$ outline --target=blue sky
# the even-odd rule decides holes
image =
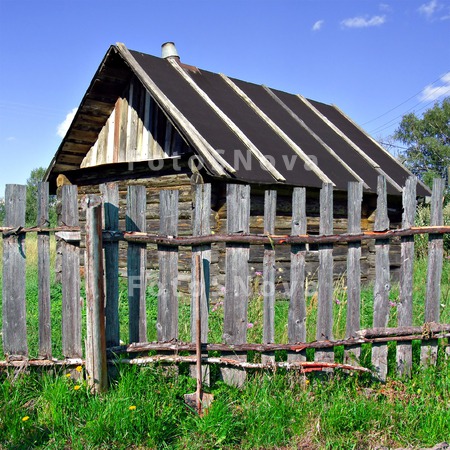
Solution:
[[[336,105],[376,138],[384,140],[396,129],[403,114],[414,111],[419,115],[450,92],[450,0],[226,0],[184,1],[98,0],[0,0],[0,198],[7,183],[25,183],[32,169],[41,166],[47,167],[61,141],[58,129],[72,110],[78,106],[109,45],[122,41],[128,48],[159,56],[161,43],[174,41],[183,62],[216,72],[305,96],[312,99]]]

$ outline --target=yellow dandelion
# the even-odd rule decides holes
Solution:
[[[310,380],[309,379],[305,379],[305,383],[306,385],[310,384]]]
[[[129,410],[132,411],[136,410],[136,406],[135,405],[131,405],[130,407],[129,405]]]
[[[79,390],[81,387],[80,385],[75,385],[74,388],[75,391]]]
[[[25,422],[29,420],[29,416],[24,416],[22,419],[23,422]]]
[[[81,373],[83,369],[82,366],[77,366],[75,370],[80,373]]]
[[[70,372],[69,374],[68,372],[66,375],[67,378],[70,378],[71,376]]]

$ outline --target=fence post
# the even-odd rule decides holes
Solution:
[[[389,258],[389,239],[375,239],[376,257],[376,273],[374,293],[373,327],[387,327],[389,316],[390,269]],[[389,223],[387,201],[386,180],[384,176],[379,176],[377,186],[377,207],[374,227],[374,231],[385,231],[389,229]],[[380,380],[385,381],[387,374],[387,344],[373,344],[372,349],[372,363],[379,376]]]
[[[129,342],[145,342],[147,338],[146,305],[146,275],[147,255],[146,244],[132,243],[128,243],[127,258],[128,293],[129,313]],[[126,228],[127,231],[137,231],[146,232],[146,190],[145,186],[139,185],[128,185],[127,205]]]
[[[249,281],[248,267],[249,249],[249,244],[236,245],[232,244],[226,244],[226,261],[223,339],[226,344],[242,344],[246,342],[248,315]],[[236,234],[249,233],[250,203],[250,185],[227,184],[227,234]],[[230,385],[242,386],[246,378],[246,374],[244,370],[233,368],[221,368],[222,379]],[[233,355],[241,361],[246,361],[246,355]]]
[[[178,338],[178,297],[177,293],[178,281],[178,247],[158,245],[159,275],[158,306],[158,318],[157,322],[158,340],[165,342]],[[177,236],[178,230],[178,202],[179,192],[176,190],[164,190],[160,192],[160,234],[166,236]]]
[[[291,255],[290,259],[291,263],[290,278],[290,299],[288,317],[288,337],[289,343],[293,343],[306,342],[306,312],[305,289],[305,268],[306,248],[305,244],[296,244],[291,246]],[[306,206],[306,188],[294,188],[292,199],[292,220],[291,235],[305,235],[307,231]],[[288,362],[301,361],[306,361],[305,351],[301,352],[288,352]]]
[[[3,337],[3,352],[10,357],[28,358],[26,319],[26,268],[25,235],[16,233],[25,225],[26,195],[26,186],[18,185],[6,185],[5,196],[5,205],[6,211],[5,226],[14,230],[3,234],[3,289],[2,293],[3,305],[3,323],[2,327]]]
[[[333,244],[319,244],[318,297],[317,323],[316,336],[317,341],[332,340],[333,316]],[[320,220],[319,231],[320,235],[331,235],[333,232],[333,185],[330,183],[324,183],[320,193]],[[334,349],[324,349],[315,352],[315,361],[334,362]]]
[[[360,328],[360,310],[361,288],[361,266],[360,262],[361,256],[361,241],[348,242],[347,269],[347,306],[346,329],[346,338],[356,337],[356,333]],[[361,182],[348,182],[348,234],[359,234],[361,231],[361,208],[363,196],[363,186]],[[361,351],[360,345],[346,347],[344,353],[344,362],[350,364],[354,363],[355,361],[359,362]]]
[[[443,260],[443,235],[433,234],[429,234],[428,253],[427,285],[425,309],[425,323],[434,322],[439,324],[440,316],[440,285],[442,276]],[[431,209],[430,226],[438,226],[443,224],[443,197],[445,184],[443,179],[434,179],[431,202]],[[436,363],[437,357],[438,344],[437,340],[433,340],[426,343],[422,341],[421,354],[421,363],[424,365]]]
[[[107,388],[107,369],[105,323],[105,302],[102,241],[102,199],[98,196],[85,196],[83,207],[86,209],[86,251],[85,266],[87,327],[86,346],[86,369],[89,376],[89,383],[94,392],[104,392]]]
[[[52,355],[51,330],[50,293],[50,236],[49,232],[38,232],[38,281],[39,285],[38,289],[39,319],[39,357],[46,359],[50,359]],[[38,185],[38,199],[37,222],[37,227],[44,227],[49,226],[49,183],[40,182]]]
[[[82,354],[81,327],[80,273],[80,254],[79,243],[62,241],[61,245],[62,259],[62,335],[63,355],[67,358],[81,358]],[[78,190],[76,185],[64,185],[61,189],[62,200],[61,221],[63,225],[70,226],[79,226],[78,197]]]
[[[118,346],[120,342],[120,333],[118,304],[119,294],[119,242],[104,242],[105,262],[105,272],[106,304],[105,308],[106,322],[106,348]],[[104,228],[106,231],[110,230],[114,231],[119,229],[119,193],[117,183],[107,183],[100,185],[100,191],[103,197],[104,217]]]
[[[412,326],[413,302],[413,284],[414,262],[414,236],[405,236],[401,238],[401,256],[400,279],[400,297],[397,310],[398,326]],[[406,182],[403,192],[403,207],[402,228],[406,229],[414,226],[416,210],[416,185],[417,181],[415,177],[409,177]],[[410,375],[412,367],[412,348],[411,343],[397,343],[397,369],[400,375]]]
[[[264,245],[263,270],[263,297],[264,301],[263,324],[263,344],[275,343],[275,276],[276,272],[275,263],[275,248],[270,245]],[[273,190],[265,190],[264,218],[264,233],[269,235],[275,233],[277,191]],[[268,363],[275,362],[275,355],[272,351],[262,355],[262,363]]]
[[[197,324],[195,320],[197,316],[196,299],[200,289],[201,327],[201,342],[205,343],[208,339],[209,294],[210,282],[211,245],[197,245],[192,247],[191,296],[191,336],[192,342],[196,341]],[[195,200],[193,214],[193,236],[201,236],[211,234],[210,222],[211,206],[211,184],[197,184],[195,187]],[[202,378],[205,384],[209,385],[209,366],[202,366]],[[196,377],[196,367],[191,365],[191,376]],[[195,273],[201,273],[201,283],[199,284]],[[197,270],[198,260],[197,255],[200,255],[200,266]]]

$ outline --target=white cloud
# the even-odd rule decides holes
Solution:
[[[60,123],[57,128],[57,134],[62,138],[64,138],[74,118],[77,111],[77,108],[73,108],[66,116],[63,122]]]
[[[324,23],[324,20],[319,20],[315,22],[312,28],[313,31],[319,31],[322,27]]]
[[[365,17],[361,16],[346,19],[341,21],[341,25],[345,28],[364,28],[378,26],[383,25],[386,21],[386,16],[374,16],[370,18]]]
[[[6,138],[7,143],[8,142],[12,142],[16,140],[16,137],[12,136],[10,136]]]
[[[381,3],[379,6],[380,11],[392,12],[390,11],[392,11],[392,7],[388,4],[384,3]]]
[[[450,94],[450,72],[445,73],[437,83],[430,84],[425,87],[420,95],[420,101],[433,101]]]
[[[431,19],[433,15],[437,10],[438,8],[438,4],[437,0],[431,0],[430,2],[422,4],[418,9],[419,13],[423,15],[428,19]]]

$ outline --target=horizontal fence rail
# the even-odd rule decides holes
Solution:
[[[87,225],[80,225],[80,203],[76,186],[63,186],[59,193],[60,211],[58,227],[48,227],[48,184],[39,185],[39,207],[36,227],[25,227],[25,186],[8,185],[6,191],[6,221],[1,229],[3,241],[2,312],[2,338],[5,360],[0,362],[0,367],[28,365],[73,367],[84,363],[92,377],[92,387],[97,390],[106,390],[107,360],[131,364],[162,363],[194,363],[197,305],[200,298],[202,376],[210,377],[206,365],[218,364],[224,381],[240,386],[245,380],[245,370],[275,367],[296,368],[304,372],[337,369],[369,371],[359,364],[362,345],[371,345],[372,373],[383,381],[387,378],[387,342],[396,341],[397,372],[410,375],[412,364],[412,341],[422,341],[421,364],[436,364],[439,340],[450,338],[450,325],[440,323],[440,288],[444,256],[443,237],[450,232],[450,227],[442,224],[444,181],[435,179],[431,203],[431,225],[414,226],[416,206],[415,178],[408,179],[403,192],[403,220],[400,228],[390,229],[385,178],[379,177],[374,231],[361,230],[362,185],[349,182],[347,232],[336,234],[333,229],[333,191],[331,185],[324,184],[320,197],[320,235],[308,234],[306,228],[306,189],[294,188],[292,198],[292,229],[289,235],[276,234],[277,191],[266,190],[264,200],[264,234],[250,233],[250,185],[227,185],[227,233],[213,233],[211,222],[211,185],[194,186],[191,235],[178,235],[178,191],[162,190],[160,194],[160,233],[148,233],[146,229],[146,190],[144,186],[129,186],[126,210],[126,230],[119,230],[119,192],[115,182],[100,186],[101,197],[88,196],[82,201]],[[30,232],[38,234],[39,326],[38,359],[30,358],[27,338],[26,263],[26,237]],[[211,249],[218,244],[224,245],[225,275],[223,330],[222,342],[208,342],[211,289]],[[333,253],[335,244],[347,244],[347,313],[345,339],[333,339]],[[279,246],[290,248],[290,290],[285,294],[289,301],[289,313],[287,319],[287,342],[275,343],[275,261]],[[262,316],[263,326],[261,343],[247,342],[248,322],[248,305],[252,295],[249,272],[249,248],[254,245],[262,246]],[[428,270],[423,326],[413,326],[412,308],[414,236],[428,234]],[[373,329],[361,330],[361,247],[363,241],[373,241],[375,250],[376,272],[374,284]],[[50,292],[50,236],[57,240],[57,268],[62,288],[62,359],[53,358],[51,336],[52,302]],[[179,340],[179,261],[187,251],[192,257],[190,344]],[[149,244],[154,246],[159,260],[156,327],[158,342],[147,342],[147,255]],[[319,260],[317,302],[317,317],[311,318],[307,311],[305,284],[305,258],[308,244],[317,244]],[[401,252],[399,296],[396,327],[388,329],[390,280],[389,246],[394,239],[400,241]],[[127,247],[128,344],[120,345],[119,244]],[[312,319],[316,324],[315,341],[306,343],[306,323]],[[344,346],[344,363],[335,362],[335,347]],[[86,345],[83,352],[82,308],[86,308]],[[248,361],[248,351],[261,353],[261,361]],[[306,361],[306,349],[315,349],[314,361]],[[81,283],[84,274],[86,299],[81,298]],[[275,352],[286,352],[284,360],[275,357]],[[84,267],[80,270],[80,260],[85,247]],[[210,351],[220,352],[221,356],[207,356]]]

